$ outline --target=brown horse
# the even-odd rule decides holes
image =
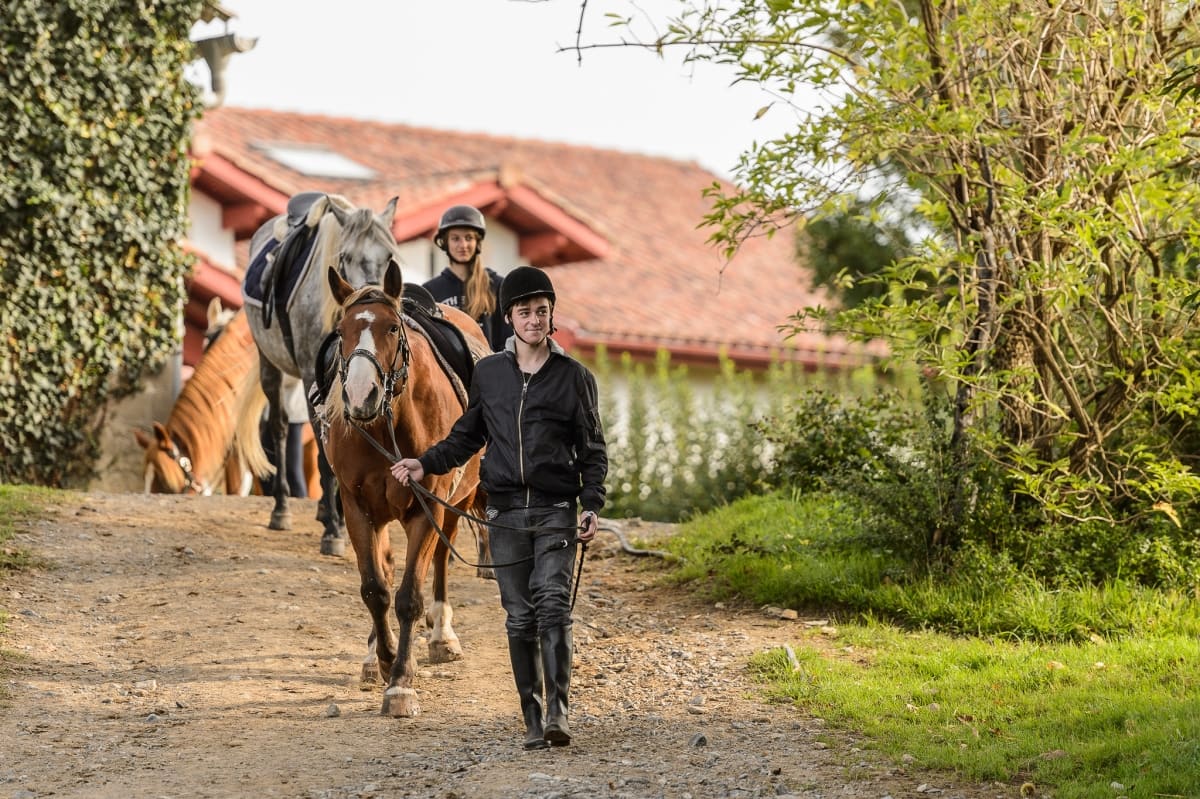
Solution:
[[[459,517],[427,499],[424,509],[411,488],[401,485],[389,472],[390,463],[401,456],[418,455],[445,436],[462,412],[464,399],[441,367],[432,346],[403,315],[401,302],[403,287],[400,268],[392,262],[381,286],[366,286],[356,290],[332,268],[328,272],[329,285],[343,315],[337,329],[340,336],[338,374],[329,392],[327,457],[339,484],[347,531],[357,559],[361,580],[361,593],[373,621],[373,653],[386,686],[381,713],[395,717],[411,717],[421,712],[413,682],[417,665],[413,647],[415,626],[425,612],[421,589],[431,562],[434,566],[434,601],[427,618],[432,629],[428,644],[431,663],[461,659],[462,651],[451,625],[452,610],[446,599],[446,568]],[[483,493],[478,487],[480,460],[478,455],[452,474],[426,477],[422,485],[457,509],[479,511]],[[388,526],[393,519],[402,523],[407,540],[401,579],[393,600],[399,628],[394,636],[389,617],[394,581],[394,561]],[[442,312],[464,333],[476,357],[490,351],[479,326],[465,314],[441,305]],[[374,664],[370,655],[363,674]]]
[[[153,437],[141,430],[134,430],[135,441],[145,450],[143,465],[144,489],[146,493],[185,493],[210,494],[223,482],[227,494],[246,494],[250,484],[242,479],[242,469],[226,469],[227,456],[231,449],[240,410],[257,381],[258,361],[256,349],[245,315],[235,315],[213,340],[177,399],[165,424],[153,422]],[[215,320],[210,312],[210,327]]]
[[[204,354],[176,400],[166,425],[156,422],[152,425],[153,437],[141,430],[134,430],[135,441],[145,450],[143,465],[144,489],[146,493],[186,493],[211,494],[223,484],[225,494],[242,496],[261,491],[249,470],[244,467],[233,447],[239,411],[259,393],[257,352],[246,319],[241,311],[224,308],[215,296],[208,306]],[[320,492],[316,442],[310,427],[304,437],[304,462],[310,498],[319,498]]]

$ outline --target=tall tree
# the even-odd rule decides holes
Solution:
[[[1179,2],[988,0],[970,2],[842,0],[735,0],[688,4],[658,32],[639,32],[640,16],[623,19],[625,41],[731,66],[739,80],[759,83],[783,103],[801,104],[802,121],[790,134],[748,149],[739,164],[736,193],[713,193],[715,240],[730,249],[756,231],[844,205],[847,197],[878,197],[913,192],[920,224],[937,233],[885,274],[899,290],[829,318],[834,328],[887,337],[896,355],[937,372],[954,387],[954,445],[963,463],[978,450],[1006,465],[1020,489],[1053,511],[1073,517],[1128,518],[1198,496],[1200,479],[1177,458],[1155,415],[1196,409],[1199,398],[1190,376],[1199,366],[1185,339],[1195,313],[1198,187],[1195,176],[1198,106],[1194,95],[1171,90],[1171,78],[1197,63],[1197,5]],[[969,513],[971,489],[964,476],[959,493],[960,513]]]

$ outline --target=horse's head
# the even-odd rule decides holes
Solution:
[[[332,295],[341,306],[342,318],[338,326],[341,393],[340,398],[345,416],[356,423],[369,423],[390,407],[390,400],[404,390],[410,356],[410,352],[401,314],[402,278],[399,266],[393,263],[388,266],[381,285],[370,285],[356,289],[332,267],[328,271],[328,281]]]
[[[394,196],[381,213],[377,214],[366,208],[348,209],[335,202],[329,202],[329,209],[342,229],[337,246],[337,268],[342,277],[354,288],[381,284],[391,262],[400,263],[397,247],[392,231],[397,200]]]
[[[134,436],[139,445],[145,450],[143,472],[145,493],[181,494],[186,493],[209,493],[196,478],[190,458],[182,452],[166,427],[156,421],[153,425],[154,438],[150,438],[144,431],[135,429]]]

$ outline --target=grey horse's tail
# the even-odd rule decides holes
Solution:
[[[269,402],[261,385],[259,368],[250,369],[243,388],[245,399],[238,416],[234,441],[234,451],[242,464],[261,480],[273,476],[276,470],[267,457],[262,445],[260,434],[260,425],[263,412]]]

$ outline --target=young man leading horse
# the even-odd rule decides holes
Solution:
[[[571,738],[568,715],[573,650],[571,608],[571,585],[578,544],[593,540],[604,499],[608,463],[594,376],[551,339],[556,294],[549,278],[541,269],[523,266],[510,271],[500,287],[501,309],[514,331],[504,350],[477,362],[467,408],[448,435],[418,458],[400,459],[390,470],[401,484],[449,472],[488,445],[479,478],[488,495],[489,536],[506,619],[510,658],[526,728],[525,749],[569,745]]]

